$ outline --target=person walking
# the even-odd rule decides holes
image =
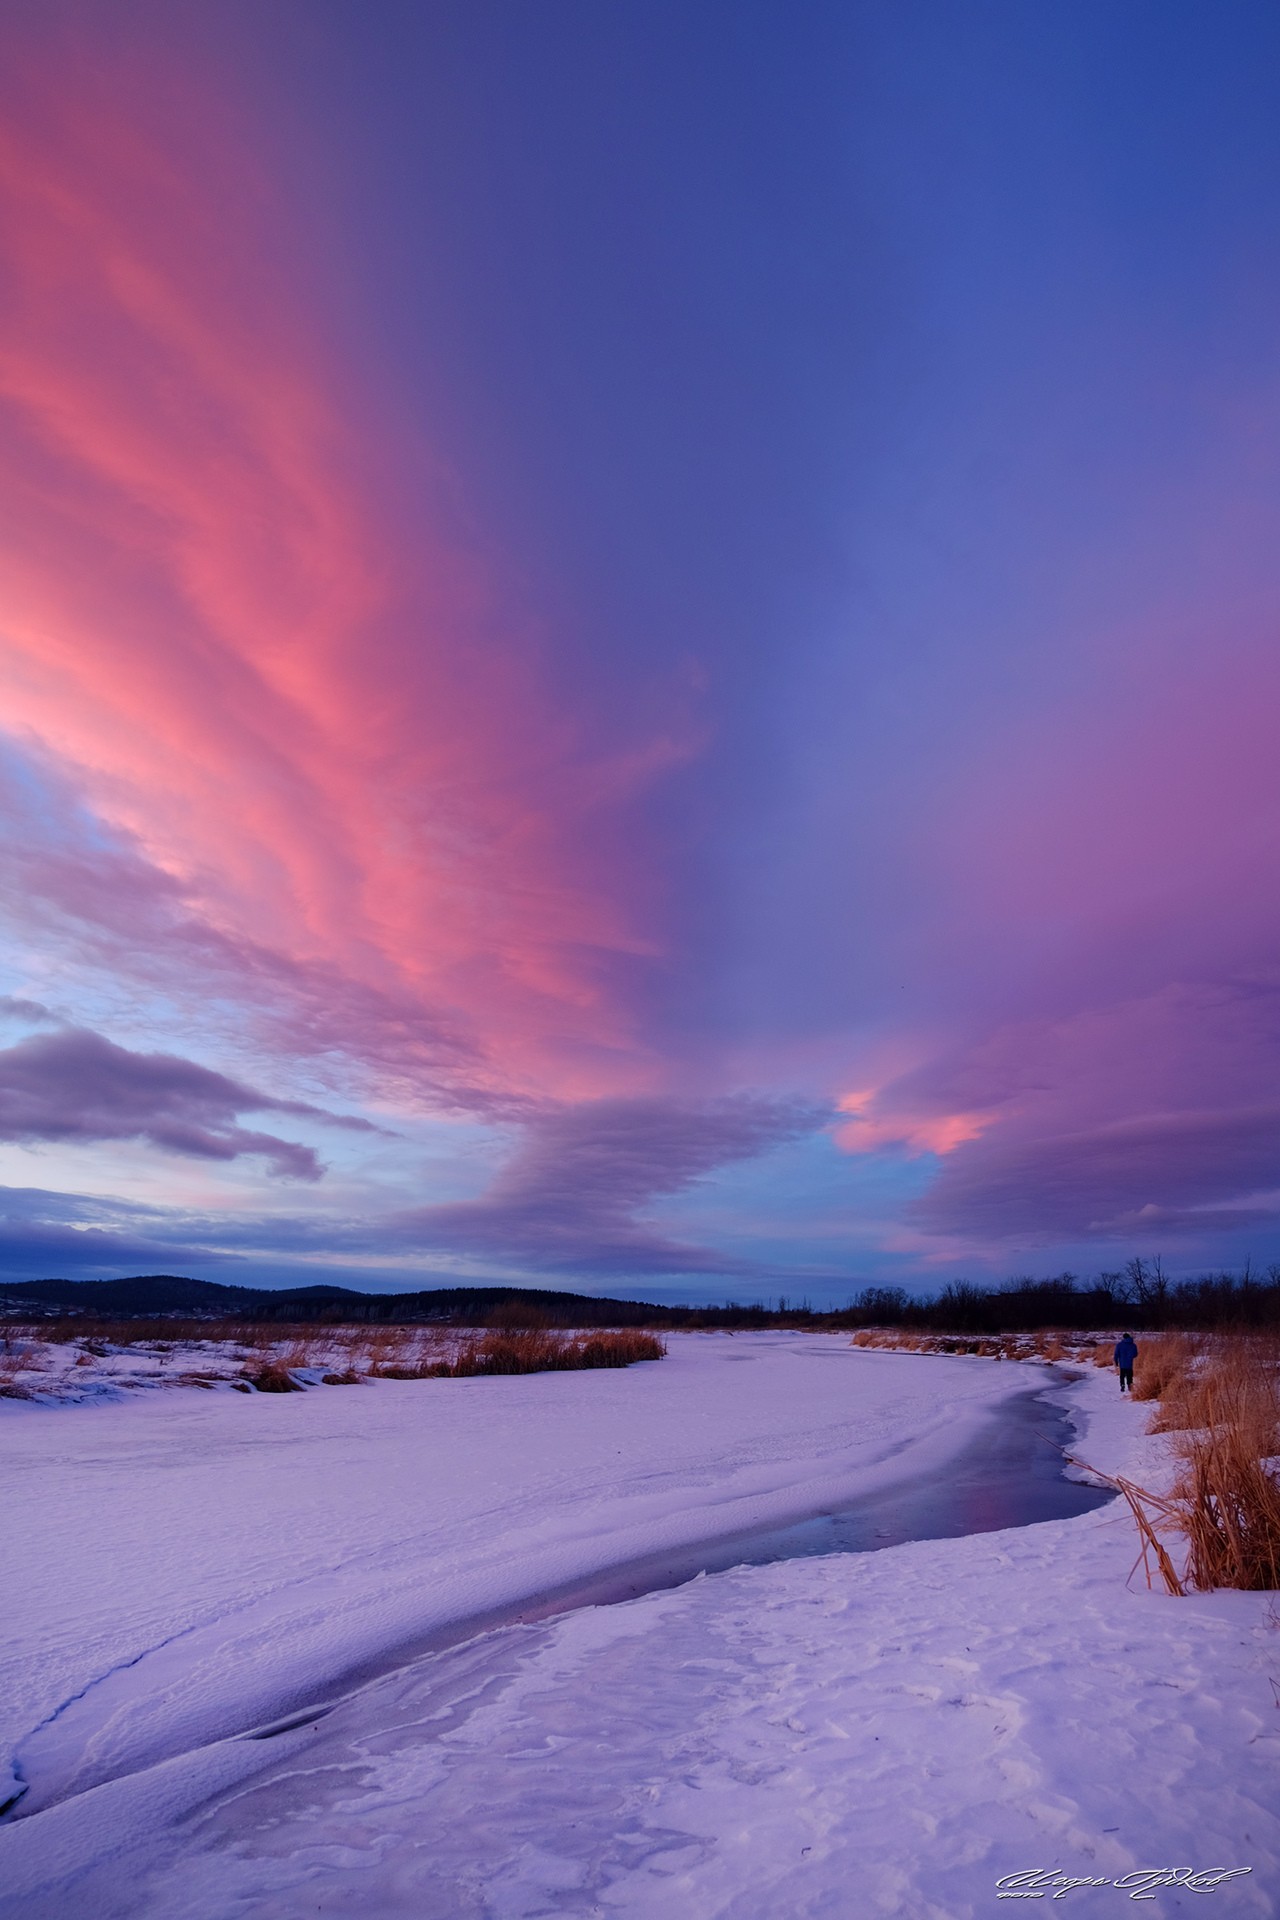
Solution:
[[[1133,1381],[1133,1370],[1138,1348],[1131,1335],[1125,1332],[1114,1350],[1114,1360],[1119,1372],[1121,1391],[1132,1391]]]

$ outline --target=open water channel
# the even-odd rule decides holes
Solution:
[[[500,1628],[546,1620],[583,1607],[616,1604],[735,1567],[766,1564],[792,1558],[875,1551],[908,1542],[968,1535],[1075,1517],[1114,1499],[1113,1491],[1066,1478],[1064,1456],[1075,1435],[1060,1395],[1068,1377],[1050,1368],[1048,1382],[1000,1401],[977,1433],[943,1467],[779,1525],[715,1537],[631,1560],[484,1614],[457,1621],[346,1676],[346,1685],[355,1685]],[[243,1737],[263,1739],[291,1730],[327,1712],[327,1703],[292,1713]]]

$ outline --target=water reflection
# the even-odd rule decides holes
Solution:
[[[607,1604],[680,1584],[700,1574],[800,1557],[873,1551],[912,1541],[955,1537],[1074,1517],[1108,1502],[1114,1493],[1066,1479],[1061,1451],[1073,1438],[1072,1422],[1043,1386],[1003,1401],[961,1453],[928,1477],[901,1482],[828,1511],[780,1526],[753,1531],[648,1557],[545,1596],[514,1616],[531,1622],[582,1605]]]

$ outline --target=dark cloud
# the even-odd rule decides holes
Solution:
[[[1095,1128],[1028,1138],[1007,1127],[955,1151],[944,1162],[935,1182],[916,1204],[916,1220],[928,1230],[984,1239],[1114,1237],[1155,1226],[1173,1232],[1220,1230],[1277,1215],[1251,1201],[1280,1189],[1280,1105],[1224,1112],[1169,1114],[1123,1120]]]
[[[315,1115],[319,1110],[297,1103],[276,1101],[228,1077],[171,1054],[131,1052],[86,1029],[68,1028],[32,1037],[0,1052],[0,1138],[24,1143],[139,1139],[168,1152],[222,1161],[248,1155],[264,1157],[278,1175],[313,1180],[323,1171],[313,1149],[268,1133],[247,1130],[237,1123],[240,1113],[262,1111]]]
[[[544,1112],[527,1124],[521,1145],[481,1200],[418,1209],[391,1224],[413,1246],[508,1259],[533,1268],[583,1272],[740,1272],[746,1263],[668,1238],[641,1218],[647,1205],[685,1189],[722,1166],[748,1159],[820,1126],[827,1114],[792,1103],[742,1096],[692,1104],[655,1099],[606,1100]]]
[[[231,1260],[238,1280],[263,1285],[301,1285],[322,1279],[362,1288],[396,1290],[510,1276],[591,1277],[607,1291],[629,1290],[641,1275],[731,1276],[753,1295],[763,1278],[849,1282],[846,1270],[766,1268],[666,1237],[642,1216],[647,1205],[681,1192],[708,1174],[816,1129],[830,1116],[825,1111],[749,1097],[695,1103],[643,1100],[598,1102],[584,1109],[545,1111],[524,1128],[522,1143],[480,1201],[419,1209],[386,1218],[324,1208],[306,1213],[205,1213],[39,1189],[0,1189],[0,1273],[27,1280],[61,1274],[106,1277],[141,1271],[184,1272],[212,1278]]]
[[[238,1256],[203,1243],[180,1217],[166,1210],[84,1195],[36,1189],[0,1188],[0,1275],[22,1280],[58,1276],[97,1278],[132,1272],[224,1265]]]
[[[1004,1022],[925,1063],[878,1091],[869,1117],[884,1138],[900,1120],[902,1137],[944,1142],[936,1179],[908,1210],[912,1225],[976,1243],[1076,1244],[1153,1232],[1184,1240],[1280,1222],[1268,1196],[1280,1188],[1280,981],[1273,972],[1224,981],[1168,984],[1151,993],[1088,1006],[1061,1015]],[[946,1150],[945,1128],[953,1117],[963,1143]]]
[[[41,1003],[19,997],[6,995],[0,997],[0,1018],[21,1022],[27,1025],[61,1025],[61,1018]]]
[[[379,1223],[325,1213],[312,1217],[284,1214],[213,1214],[49,1189],[0,1187],[0,1279],[29,1280],[52,1277],[111,1278],[137,1272],[173,1272],[267,1286],[304,1285],[320,1280],[335,1280],[357,1287],[431,1284],[430,1276],[420,1272],[407,1279],[399,1265],[379,1264],[378,1255],[387,1251]],[[345,1265],[325,1258],[337,1247],[350,1257]]]

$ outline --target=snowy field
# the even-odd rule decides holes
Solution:
[[[0,1831],[0,1914],[52,1920],[415,1915],[419,1920],[632,1915],[664,1920],[889,1914],[943,1920],[998,1911],[998,1878],[1038,1868],[1095,1880],[1063,1896],[1090,1913],[1272,1915],[1280,1882],[1280,1641],[1268,1595],[1167,1598],[1125,1582],[1137,1545],[1118,1507],[1020,1530],[728,1572],[627,1603],[501,1629],[406,1663],[408,1654],[448,1628],[649,1551],[787,1518],[944,1465],[1003,1399],[1044,1377],[1028,1365],[859,1351],[828,1335],[673,1336],[668,1360],[623,1371],[373,1384],[282,1397],[174,1390],[79,1408],[0,1403],[7,1458],[2,1730],[20,1806]],[[1085,1455],[1099,1466],[1158,1482],[1164,1442],[1143,1435],[1147,1408],[1120,1402],[1113,1375],[1089,1370],[1074,1385]],[[1247,1870],[1202,1889],[1116,1886],[1134,1872]],[[346,1693],[333,1710],[262,1739],[243,1735]]]

